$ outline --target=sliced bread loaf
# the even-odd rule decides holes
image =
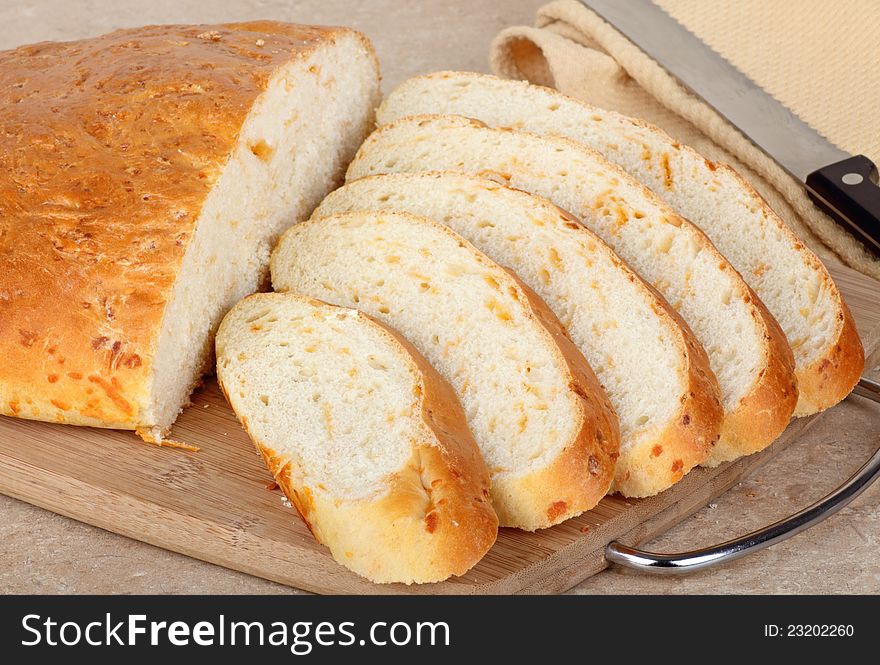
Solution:
[[[359,312],[290,294],[255,294],[239,302],[225,317],[216,338],[218,380],[228,400],[280,486],[319,541],[328,546],[337,562],[375,582],[433,582],[464,573],[482,557],[495,541],[498,523],[489,501],[489,476],[452,389],[403,337]]]
[[[372,124],[379,93],[377,61],[365,36],[345,28],[324,28],[260,21],[252,23],[134,28],[76,42],[38,44],[0,54],[0,414],[81,425],[134,429],[146,440],[159,441],[177,417],[204,371],[212,366],[213,335],[227,310],[267,280],[269,252],[286,224],[304,218],[336,183]]]
[[[679,216],[655,195],[595,151],[568,139],[487,127],[480,122],[456,116],[417,116],[402,118],[375,131],[360,148],[348,171],[347,180],[380,173],[451,169],[493,176],[501,182],[545,197],[577,217],[608,244],[679,311],[705,349],[719,384],[725,413],[719,440],[706,463],[714,464],[763,449],[785,429],[797,401],[792,353],[778,324],[729,263],[699,229]]]
[[[711,163],[689,147],[681,145],[660,129],[642,121],[587,105],[551,89],[485,75],[465,72],[440,72],[407,80],[389,95],[378,111],[378,122],[383,125],[403,116],[431,113],[445,113],[472,117],[494,127],[505,127],[566,136],[592,147],[623,168],[704,231],[755,292],[783,328],[795,356],[799,395],[795,415],[805,415],[822,410],[845,398],[858,380],[864,365],[864,355],[851,314],[824,265],[786,226],[754,189],[727,165]]]
[[[510,268],[553,309],[605,388],[619,420],[621,435],[620,452],[612,490],[633,497],[649,496],[667,488],[707,457],[719,433],[722,414],[718,387],[705,353],[677,313],[600,239],[548,200],[502,186],[491,180],[454,172],[376,175],[351,182],[327,196],[312,216],[360,210],[402,210],[443,222],[497,262]]]
[[[549,526],[594,507],[610,487],[619,445],[618,425],[609,402],[589,367],[546,306],[511,275],[445,226],[405,213],[388,211],[351,213],[311,220],[294,226],[283,235],[271,258],[272,285],[279,290],[291,290],[341,305],[357,307],[401,331],[455,389],[463,405],[469,425],[490,470],[492,501],[502,525],[532,530]]]

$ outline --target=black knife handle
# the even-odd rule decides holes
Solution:
[[[880,188],[876,183],[877,167],[871,160],[862,155],[857,155],[821,168],[807,176],[806,184],[809,195],[820,208],[840,223],[871,250],[880,257]]]

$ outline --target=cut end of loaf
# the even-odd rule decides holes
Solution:
[[[235,301],[266,284],[270,250],[282,230],[293,221],[305,219],[326,193],[342,180],[342,173],[373,121],[372,110],[378,98],[378,75],[373,55],[356,32],[341,32],[333,41],[281,67],[273,74],[264,93],[257,99],[241,130],[237,144],[219,180],[204,203],[165,314],[155,357],[150,401],[142,420],[158,430],[168,430],[202,373],[212,364],[211,337],[222,316]]]
[[[13,214],[0,218],[0,234],[14,250],[0,255],[0,395],[0,413],[61,423],[141,430],[147,439],[165,435],[210,361],[210,339],[224,311],[261,284],[272,242],[284,226],[305,216],[334,184],[371,124],[379,87],[375,57],[366,39],[355,31],[263,21],[209,26],[166,25],[127,29],[81,41],[44,43],[2,52],[0,70],[22,84],[0,89],[0,190],[10,192]]]

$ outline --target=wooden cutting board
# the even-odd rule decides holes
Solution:
[[[607,497],[594,510],[552,528],[532,534],[503,528],[493,549],[467,575],[435,585],[374,585],[339,566],[315,540],[279,491],[266,488],[273,480],[212,380],[194,395],[193,406],[185,410],[172,432],[173,438],[200,447],[195,453],[143,444],[133,433],[58,425],[0,417],[0,492],[81,521],[171,550],[299,588],[322,593],[553,593],[567,589],[607,566],[602,555],[606,544],[615,539],[633,545],[650,539],[696,511],[736,483],[745,474],[790,445],[822,416],[797,420],[767,451],[718,468],[694,470],[670,490],[644,501]],[[880,338],[880,283],[844,267],[830,266],[857,320],[867,354],[876,350]]]

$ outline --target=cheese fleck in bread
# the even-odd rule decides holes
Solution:
[[[329,194],[314,213],[314,217],[359,210],[402,210],[443,222],[501,265],[509,267],[552,308],[605,387],[620,422],[621,447],[612,490],[628,496],[649,496],[667,488],[707,457],[718,435],[722,416],[718,386],[704,352],[678,314],[595,235],[549,201],[505,187],[493,181],[455,172],[378,175],[356,180]]]
[[[224,319],[216,339],[218,378],[224,393],[281,487],[319,541],[327,545],[336,561],[375,582],[434,582],[465,573],[494,543],[498,522],[489,502],[489,474],[469,431],[462,410],[451,388],[403,338],[361,313],[290,294],[256,294],[238,303]]]
[[[387,211],[350,213],[311,220],[291,227],[282,237],[271,258],[272,283],[276,290],[290,290],[348,307],[357,307],[398,330],[432,363],[458,394],[475,438],[490,470],[492,500],[501,524],[529,530],[550,526],[594,507],[610,487],[619,446],[618,425],[611,406],[587,364],[544,303],[508,273],[451,230],[435,222],[405,213]]]

